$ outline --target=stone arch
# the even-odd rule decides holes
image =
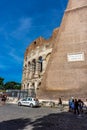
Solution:
[[[27,89],[29,89],[29,83],[27,83]]]
[[[41,56],[39,56],[38,61],[38,68],[39,72],[42,72],[43,70],[43,57]]]
[[[31,63],[32,62],[28,61],[28,67],[30,67]]]
[[[51,53],[49,53],[46,55],[46,59],[45,57],[47,64],[51,55]]]
[[[25,71],[27,68],[27,64],[25,64],[24,67]]]
[[[41,81],[39,82],[38,83],[37,89],[39,89],[41,85]]]
[[[33,81],[32,86],[34,89],[35,87],[35,83]]]

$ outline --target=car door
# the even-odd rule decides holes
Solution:
[[[25,97],[23,100],[22,98],[22,102],[21,100],[22,105],[26,105],[26,103],[27,99]]]
[[[30,106],[30,98],[27,98],[26,105],[29,106]]]

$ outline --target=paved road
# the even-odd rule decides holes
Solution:
[[[40,108],[36,108],[22,107],[24,106],[19,107],[16,105],[7,104],[3,106],[0,106],[0,130],[87,130],[87,114],[85,114],[81,117],[78,117],[78,116],[71,113],[65,112],[61,112],[56,108],[46,108],[42,107]]]

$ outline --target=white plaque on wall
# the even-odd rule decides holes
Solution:
[[[84,53],[82,52],[80,53],[71,53],[67,54],[67,60],[70,62],[80,61],[84,61]]]

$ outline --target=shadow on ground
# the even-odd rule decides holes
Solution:
[[[27,118],[26,119],[22,118],[12,120],[4,121],[0,123],[0,130],[26,130],[26,126],[27,128],[27,130],[83,130],[87,130],[87,114],[84,115],[80,117],[76,115],[75,115],[72,113],[66,112],[62,112],[64,113],[50,114],[41,118],[36,119],[35,121],[31,121],[31,119]],[[32,129],[31,128],[30,126],[32,126]]]
[[[24,128],[30,124],[30,119],[19,118],[19,119],[8,120],[6,121],[0,122],[0,130],[24,130]]]
[[[36,121],[32,123],[33,127],[33,130],[87,130],[87,115],[82,116],[80,117],[76,115],[73,115],[73,113],[63,112],[65,113],[55,114],[51,114],[47,116],[45,116],[42,118],[37,119]]]

